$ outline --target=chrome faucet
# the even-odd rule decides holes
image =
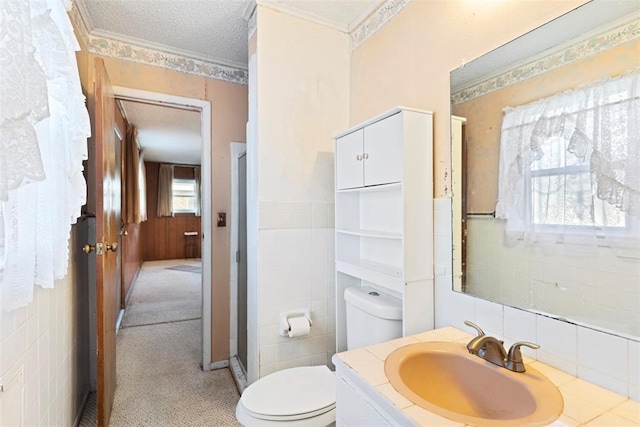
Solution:
[[[540,348],[539,345],[528,342],[517,342],[513,344],[507,353],[503,345],[504,341],[486,335],[480,327],[469,321],[464,321],[465,325],[472,327],[477,331],[478,335],[471,340],[467,345],[469,353],[476,355],[494,364],[515,372],[525,372],[525,365],[522,358],[520,347],[524,346],[536,349]]]

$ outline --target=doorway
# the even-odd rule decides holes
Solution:
[[[113,90],[116,98],[120,100],[139,102],[190,110],[200,112],[201,133],[202,141],[200,179],[201,193],[201,249],[202,271],[201,279],[202,299],[202,337],[201,341],[202,369],[206,371],[211,369],[211,233],[211,105],[209,101],[115,86]]]

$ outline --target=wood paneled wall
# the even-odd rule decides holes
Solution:
[[[123,285],[122,289],[123,305],[125,307],[132,291],[134,282],[141,268],[143,260],[143,244],[144,240],[143,227],[144,222],[139,224],[127,224],[124,228],[127,234],[122,236],[122,277]]]
[[[151,162],[145,162],[147,183],[147,204],[148,220],[143,224],[144,234],[144,261],[157,260],[191,258],[199,258],[201,254],[201,218],[191,214],[178,214],[172,217],[157,217],[157,202],[159,163]],[[193,177],[193,169],[176,167],[174,171],[175,176],[184,178]],[[199,236],[191,237],[185,237],[184,232],[197,231]]]

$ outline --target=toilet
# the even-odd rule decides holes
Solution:
[[[278,425],[320,427],[335,425],[335,375],[327,366],[323,366],[306,366],[287,369],[270,374],[253,383],[244,391],[236,408],[236,418],[244,426],[259,426],[272,427]],[[368,287],[354,287],[345,289],[347,338],[348,350],[402,337],[402,308],[400,300],[380,293]]]

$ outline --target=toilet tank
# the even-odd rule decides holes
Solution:
[[[402,337],[402,303],[400,299],[381,293],[369,287],[350,287],[345,289],[344,296],[346,304],[347,349],[354,349]]]

